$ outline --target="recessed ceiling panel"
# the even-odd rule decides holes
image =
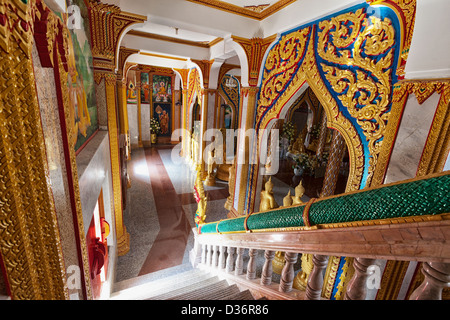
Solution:
[[[283,8],[297,0],[186,0],[188,1],[199,4],[211,7],[228,12],[241,15],[250,18],[261,20]]]

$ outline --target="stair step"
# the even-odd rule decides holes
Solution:
[[[184,272],[195,270],[190,263],[187,263],[150,273],[140,276],[118,282],[114,284],[113,292],[118,292],[129,288],[148,283],[148,282],[160,280],[164,278],[170,280],[170,277],[181,277]]]
[[[236,284],[231,285],[225,280],[220,280],[219,278],[200,269],[192,269],[187,271],[183,271],[185,267],[179,267],[179,268],[151,275],[146,275],[120,282],[115,285],[115,292],[113,292],[110,299],[131,300],[255,300],[248,289],[241,293]],[[178,272],[182,271],[176,275],[171,272]]]
[[[111,295],[111,299],[132,300],[140,300],[151,299],[164,293],[170,288],[172,291],[181,288],[185,287],[203,280],[207,280],[213,277],[212,276],[203,272],[197,268],[192,270],[183,272],[178,274],[152,281],[115,292]]]
[[[186,294],[177,296],[172,298],[171,300],[222,300],[228,296],[236,294],[240,292],[237,286],[235,285],[230,286],[226,280],[223,280],[219,282],[209,285],[209,286],[197,288],[193,291],[189,292]]]
[[[246,291],[239,292],[230,296],[228,296],[224,299],[221,300],[255,300],[255,298],[254,298],[249,290],[244,290]]]
[[[173,297],[183,297],[199,288],[202,289],[211,285],[213,285],[219,282],[218,278],[214,276],[210,276],[205,279],[197,278],[191,279],[176,287],[167,287],[165,292],[161,292],[160,294],[151,296],[146,300],[174,300]]]

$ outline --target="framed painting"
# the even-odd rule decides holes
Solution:
[[[149,74],[146,72],[141,72],[140,77],[141,75],[141,93],[140,91],[141,97],[141,103],[145,104],[149,104],[150,102],[150,91]]]
[[[138,102],[137,90],[133,82],[129,81],[128,85],[127,86],[127,104],[137,104]]]
[[[80,24],[81,28],[72,28],[68,33],[69,56],[68,60],[70,77],[68,82],[69,94],[69,102],[71,107],[70,118],[72,125],[72,130],[76,133],[73,137],[72,143],[76,151],[79,151],[99,128],[98,119],[98,112],[95,91],[93,67],[93,59],[90,44],[90,29],[88,12],[84,1],[80,0],[68,0],[66,5],[77,5],[80,9],[81,19]]]
[[[172,103],[172,76],[154,74],[152,77],[152,97],[153,103]]]
[[[170,137],[172,133],[172,104],[166,103],[154,103],[153,106],[154,106],[153,115],[155,117],[159,120],[161,131],[159,135],[160,136],[168,136]]]

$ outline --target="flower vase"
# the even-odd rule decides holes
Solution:
[[[151,133],[151,142],[152,144],[156,144],[157,140],[157,135],[155,133]]]
[[[304,171],[304,169],[300,167],[296,167],[295,169],[294,167],[294,175],[297,176],[302,176]]]

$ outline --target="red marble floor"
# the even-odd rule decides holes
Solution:
[[[194,204],[195,200],[192,193],[187,193],[177,194],[158,151],[160,149],[172,148],[172,146],[162,145],[156,145],[156,146],[144,149],[146,162],[147,163],[155,204],[160,230],[149,252],[147,257],[140,270],[139,275],[143,275],[149,273],[179,265],[183,262],[183,258],[186,248],[188,238],[191,231],[191,225],[183,208],[183,205]],[[228,189],[225,188],[206,191],[209,199],[214,200],[224,199],[228,197]]]
[[[192,231],[193,219],[192,212],[185,212],[190,205],[191,210],[196,203],[192,193],[177,193],[164,164],[158,150],[171,149],[173,145],[157,145],[149,148],[145,148],[140,151],[142,161],[147,167],[150,180],[143,188],[148,188],[148,192],[153,192],[153,202],[144,205],[154,207],[159,225],[159,231],[150,247],[143,263],[136,271],[139,276],[182,264],[188,245],[189,236]],[[294,188],[299,183],[293,175],[292,164],[288,161],[281,161],[279,172],[274,176]],[[307,197],[316,197],[322,186],[323,178],[316,178],[308,176],[303,177]],[[228,185],[224,184],[224,188],[214,188],[206,191],[210,201],[226,199],[229,195],[228,190]],[[345,188],[346,179],[339,178],[337,194]],[[138,229],[130,232],[143,232]],[[187,169],[180,166],[181,171]],[[131,213],[130,218],[136,215]]]

